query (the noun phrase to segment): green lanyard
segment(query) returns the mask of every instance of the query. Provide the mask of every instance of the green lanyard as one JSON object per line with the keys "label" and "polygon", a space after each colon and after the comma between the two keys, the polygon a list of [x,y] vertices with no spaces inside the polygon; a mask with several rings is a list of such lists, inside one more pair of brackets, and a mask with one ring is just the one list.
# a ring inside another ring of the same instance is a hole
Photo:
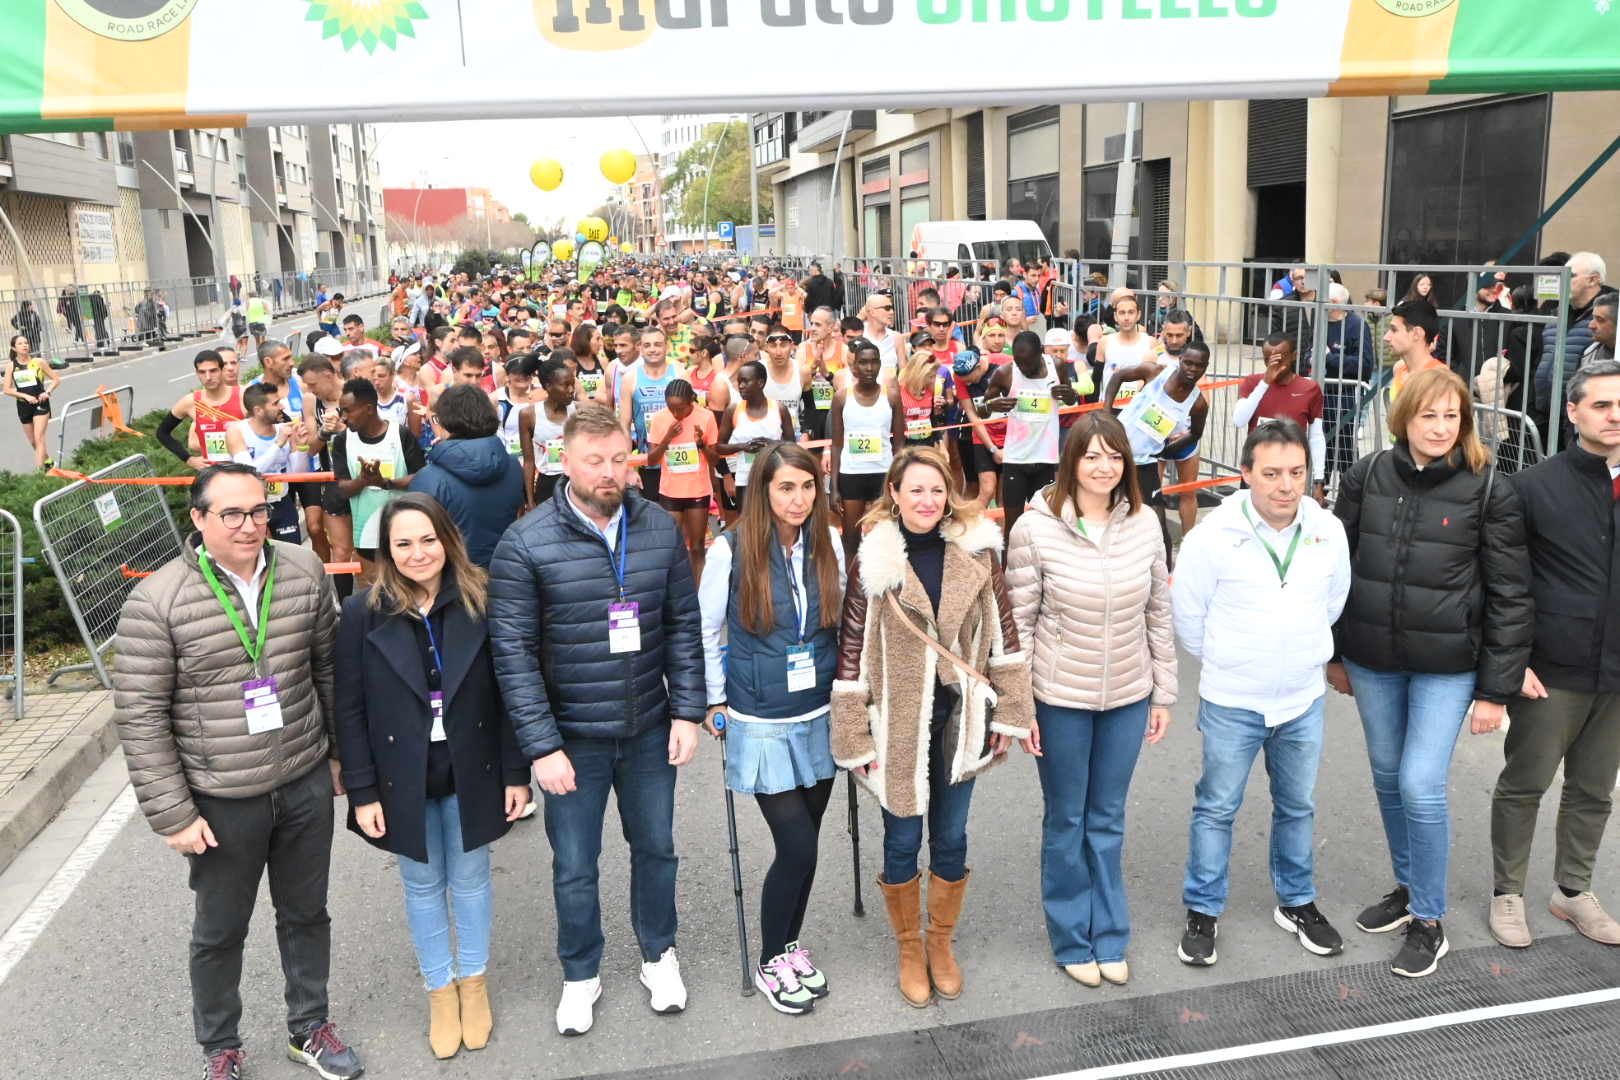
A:
{"label": "green lanyard", "polygon": [[1286,576],[1299,546],[1303,530],[1302,522],[1298,525],[1285,558],[1280,558],[1272,545],[1261,536],[1250,512],[1248,502],[1240,503],[1244,515],[1249,524],[1257,540],[1267,552],[1276,568],[1281,586],[1286,586]]}
{"label": "green lanyard", "polygon": [[256,677],[260,675],[260,664],[266,640],[275,564],[275,557],[273,551],[270,556],[261,593],[260,611],[256,629],[256,640],[250,640],[249,636],[235,605],[227,595],[213,569],[207,551],[202,550],[199,561],[204,576],[229,619],[253,666]]}

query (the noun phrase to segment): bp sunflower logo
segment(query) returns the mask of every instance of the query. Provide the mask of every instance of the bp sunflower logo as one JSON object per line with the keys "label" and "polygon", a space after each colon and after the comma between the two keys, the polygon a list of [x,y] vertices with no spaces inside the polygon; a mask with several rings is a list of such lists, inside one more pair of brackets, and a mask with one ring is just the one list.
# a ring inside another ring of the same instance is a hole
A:
{"label": "bp sunflower logo", "polygon": [[413,22],[428,18],[427,12],[417,0],[306,0],[309,10],[305,20],[322,23],[322,39],[338,37],[347,51],[360,44],[368,54],[374,52],[379,44],[394,50],[400,37],[415,37]]}

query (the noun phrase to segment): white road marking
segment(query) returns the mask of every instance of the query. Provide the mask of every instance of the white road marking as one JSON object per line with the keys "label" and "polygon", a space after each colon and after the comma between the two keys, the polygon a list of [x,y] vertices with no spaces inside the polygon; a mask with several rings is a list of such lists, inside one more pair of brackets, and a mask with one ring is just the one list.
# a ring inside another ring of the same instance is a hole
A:
{"label": "white road marking", "polygon": [[1105,1080],[1270,1056],[1328,1046],[1359,1042],[1509,1017],[1524,1016],[1620,1001],[1620,987],[1514,1003],[1483,1007],[1397,1021],[1224,1048],[1096,1067],[1042,1077],[1038,1080]]}
{"label": "white road marking", "polygon": [[126,785],[93,826],[78,846],[24,911],[0,938],[0,984],[4,983],[12,971],[46,929],[50,922],[137,809],[137,802],[132,786]]}

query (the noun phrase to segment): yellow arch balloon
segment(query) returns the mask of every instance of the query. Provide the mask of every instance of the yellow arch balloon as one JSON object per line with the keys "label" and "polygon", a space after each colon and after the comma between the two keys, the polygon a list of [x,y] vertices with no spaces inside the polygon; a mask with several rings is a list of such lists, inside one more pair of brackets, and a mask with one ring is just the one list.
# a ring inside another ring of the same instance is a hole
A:
{"label": "yellow arch balloon", "polygon": [[554,159],[544,159],[533,162],[529,174],[531,180],[538,189],[549,192],[555,190],[563,183],[564,175],[561,163]]}
{"label": "yellow arch balloon", "polygon": [[583,234],[588,241],[604,242],[608,237],[610,228],[606,221],[600,217],[590,216],[580,221],[577,231]]}
{"label": "yellow arch balloon", "polygon": [[624,253],[633,253],[635,249],[634,245],[629,242],[625,242],[620,245],[621,249]]}
{"label": "yellow arch balloon", "polygon": [[573,258],[575,251],[574,242],[570,239],[564,238],[556,242],[552,247],[553,256],[562,261],[567,261]]}
{"label": "yellow arch balloon", "polygon": [[627,150],[621,148],[608,151],[601,156],[600,165],[603,176],[615,185],[627,183],[633,178],[637,169],[636,157]]}

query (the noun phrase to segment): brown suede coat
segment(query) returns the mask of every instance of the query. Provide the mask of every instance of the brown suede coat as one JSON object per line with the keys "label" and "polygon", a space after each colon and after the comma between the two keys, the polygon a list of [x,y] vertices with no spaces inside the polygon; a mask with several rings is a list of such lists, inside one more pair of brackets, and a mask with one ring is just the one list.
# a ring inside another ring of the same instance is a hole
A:
{"label": "brown suede coat", "polygon": [[[951,784],[972,778],[999,760],[987,750],[991,732],[1022,738],[1030,733],[1034,711],[1028,660],[1019,645],[997,555],[1002,534],[997,524],[982,518],[970,526],[947,522],[942,594],[937,616],[918,576],[909,564],[901,530],[893,522],[880,522],[864,536],[845,597],[837,674],[831,701],[831,744],[836,763],[849,770],[876,762],[877,772],[858,777],[890,813],[905,818],[927,811],[931,719],[936,680],[959,691],[959,706],[951,716],[944,741]],[[942,658],[898,621],[903,618],[924,631],[989,680],[987,685]],[[886,597],[896,594],[904,614],[895,611]]]}

